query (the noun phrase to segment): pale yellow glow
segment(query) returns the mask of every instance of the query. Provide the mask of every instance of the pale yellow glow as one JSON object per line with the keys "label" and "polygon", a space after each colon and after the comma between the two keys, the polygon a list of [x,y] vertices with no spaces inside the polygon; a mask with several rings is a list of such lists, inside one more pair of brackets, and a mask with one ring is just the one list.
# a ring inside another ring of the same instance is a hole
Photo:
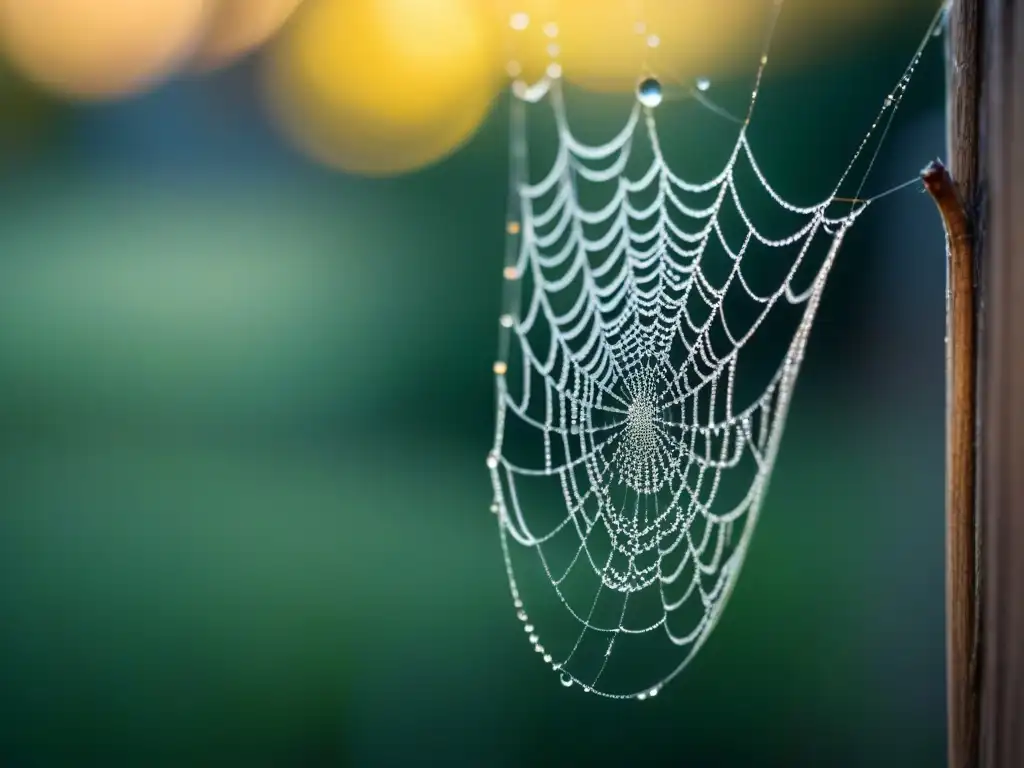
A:
{"label": "pale yellow glow", "polygon": [[60,94],[87,99],[109,98],[141,90],[172,73],[191,54],[207,20],[210,7],[208,0],[0,0],[0,48],[13,67],[39,86]]}
{"label": "pale yellow glow", "polygon": [[284,25],[302,0],[217,0],[216,9],[195,58],[197,66],[202,69],[222,66],[262,45]]}
{"label": "pale yellow glow", "polygon": [[484,3],[473,0],[307,0],[273,47],[267,70],[271,108],[283,129],[302,149],[321,161],[347,171],[366,174],[392,174],[419,168],[447,155],[466,140],[480,124],[502,83],[493,23]]}
{"label": "pale yellow glow", "polygon": [[[765,18],[765,4],[746,1],[645,0],[641,3],[622,0],[521,0],[515,5],[535,23],[521,32],[511,29],[506,21],[506,34],[528,80],[547,69],[554,52],[566,78],[591,88],[602,90],[628,90],[635,87],[638,76],[645,72],[658,72],[668,80],[693,78],[698,72],[728,60],[738,48],[757,35]],[[642,9],[643,23],[639,23]]]}
{"label": "pale yellow glow", "polygon": [[[502,28],[507,47],[500,55],[515,62],[510,76],[533,82],[556,58],[566,79],[594,90],[629,91],[644,74],[657,75],[669,88],[677,84],[689,89],[698,77],[746,74],[759,59],[772,9],[772,2],[747,0],[512,0],[514,12],[530,19],[527,26],[511,24],[507,11],[494,12],[494,23]],[[886,0],[836,0],[807,2],[785,4],[780,29],[784,31],[785,45],[776,45],[773,54],[777,65],[807,64],[808,56],[832,51],[835,46],[850,41],[852,35],[901,11],[901,4]]]}

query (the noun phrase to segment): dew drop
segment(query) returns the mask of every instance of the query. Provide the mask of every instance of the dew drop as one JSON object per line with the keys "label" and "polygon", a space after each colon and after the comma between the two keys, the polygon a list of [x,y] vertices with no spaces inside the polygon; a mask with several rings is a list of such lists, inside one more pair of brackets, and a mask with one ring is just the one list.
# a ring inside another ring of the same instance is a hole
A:
{"label": "dew drop", "polygon": [[500,511],[500,507],[498,503],[496,502],[495,502],[490,505],[490,511],[492,514],[496,514]]}
{"label": "dew drop", "polygon": [[660,82],[654,78],[646,78],[640,82],[637,88],[637,95],[638,99],[642,105],[651,108],[656,107],[661,104],[663,97],[662,88]]}
{"label": "dew drop", "polygon": [[534,626],[531,624],[526,624],[524,627],[524,631],[528,633],[533,633],[534,631]]}
{"label": "dew drop", "polygon": [[527,621],[527,614],[521,609],[517,611],[517,617],[519,620],[524,622]]}
{"label": "dew drop", "polygon": [[510,314],[504,314],[499,318],[499,322],[502,327],[507,328],[512,328],[514,324],[514,317]]}
{"label": "dew drop", "polygon": [[530,643],[535,644],[537,643],[539,639],[538,635],[534,634],[530,634],[528,639]]}
{"label": "dew drop", "polygon": [[497,454],[492,452],[487,455],[486,463],[487,467],[491,469],[495,469],[498,467],[499,461]]}
{"label": "dew drop", "polygon": [[650,34],[647,39],[647,43],[648,47],[652,48],[656,48],[660,45],[661,41],[659,36],[655,34]]}
{"label": "dew drop", "polygon": [[528,27],[529,23],[529,17],[527,13],[522,12],[512,13],[510,20],[510,26],[513,30],[522,31]]}
{"label": "dew drop", "polygon": [[546,663],[551,663],[552,659],[553,658],[551,654],[544,654],[543,659]]}
{"label": "dew drop", "polygon": [[705,77],[701,77],[696,80],[696,86],[699,91],[704,92],[708,91],[711,86],[711,80]]}
{"label": "dew drop", "polygon": [[639,701],[643,701],[647,699],[647,694],[645,693],[641,693],[636,696]]}
{"label": "dew drop", "polygon": [[563,673],[560,677],[560,681],[563,686],[567,688],[571,687],[573,683],[572,678],[567,673]]}

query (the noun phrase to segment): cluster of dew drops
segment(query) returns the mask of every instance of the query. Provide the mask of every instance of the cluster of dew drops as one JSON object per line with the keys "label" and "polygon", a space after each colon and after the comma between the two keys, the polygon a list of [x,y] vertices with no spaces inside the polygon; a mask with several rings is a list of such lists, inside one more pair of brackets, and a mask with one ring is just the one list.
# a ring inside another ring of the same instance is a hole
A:
{"label": "cluster of dew drops", "polygon": [[[564,671],[561,663],[554,661],[553,656],[541,643],[537,630],[530,620],[516,586],[513,581],[512,585],[513,595],[513,603],[518,620],[522,623],[529,642],[533,647],[534,651],[542,656],[544,662],[560,673],[560,681],[563,687],[569,688],[573,686],[574,679],[568,672]],[[656,686],[632,696],[641,701],[657,696],[661,686]],[[497,457],[493,452],[488,454],[487,463],[488,467],[492,469],[496,468],[499,462]],[[500,514],[500,505],[496,500],[491,506],[491,513]],[[586,692],[591,692],[591,686],[581,683],[581,688]],[[611,642],[605,654],[610,655],[612,648]]]}
{"label": "cluster of dew drops", "polygon": [[[659,78],[652,76],[646,76],[637,85],[637,98],[644,107],[654,108],[660,105],[664,98],[663,88]],[[552,40],[546,49],[551,60],[546,71],[549,77],[556,78],[561,76],[562,69],[557,60],[560,52],[560,47],[555,40],[558,36],[558,24],[549,21],[543,28],[545,35]],[[648,48],[654,49],[660,47],[661,39],[657,34],[649,33],[646,22],[637,20],[633,30],[645,39],[645,43]],[[516,32],[521,32],[527,29],[530,23],[530,15],[521,11],[510,14],[509,27]],[[712,85],[708,77],[698,77],[694,82],[697,91],[706,93]],[[522,72],[521,67],[517,61],[509,61],[508,71],[511,76],[516,77]],[[516,85],[523,86],[517,81]]]}
{"label": "cluster of dew drops", "polygon": [[[549,664],[556,672],[560,672],[560,684],[568,689],[574,685],[574,678],[567,672],[562,669],[562,664],[554,661],[552,654],[547,651],[541,643],[535,627],[531,622],[523,606],[523,603],[516,590],[513,602],[517,617],[523,624],[524,631],[527,635],[529,642],[537,653],[541,655],[545,663]],[[647,690],[634,695],[631,697],[641,701],[657,696],[661,686],[655,686]],[[584,692],[591,692],[591,686],[580,683]],[[610,655],[612,646],[610,643],[606,655]]]}

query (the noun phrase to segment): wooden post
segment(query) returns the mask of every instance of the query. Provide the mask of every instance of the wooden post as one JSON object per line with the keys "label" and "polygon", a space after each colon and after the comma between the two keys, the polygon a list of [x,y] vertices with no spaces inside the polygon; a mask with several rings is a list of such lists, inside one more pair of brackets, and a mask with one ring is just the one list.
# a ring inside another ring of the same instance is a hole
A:
{"label": "wooden post", "polygon": [[982,243],[980,293],[981,312],[980,363],[981,426],[979,448],[982,608],[981,634],[980,764],[988,768],[1019,768],[1024,765],[1024,0],[983,0],[981,21],[985,51],[981,96],[980,164],[984,203],[979,219]]}
{"label": "wooden post", "polygon": [[[953,0],[950,8],[949,107],[951,178],[940,165],[930,165],[923,176],[943,215],[950,246],[948,356],[947,572],[949,755],[950,768],[1019,768],[1024,765],[1024,0]],[[977,348],[977,366],[970,361]]]}
{"label": "wooden post", "polygon": [[981,159],[983,48],[982,4],[986,0],[954,0],[949,11],[949,31],[947,56],[949,157],[952,174],[940,163],[933,163],[921,174],[926,188],[933,196],[944,221],[947,238],[947,266],[946,571],[947,683],[948,759],[949,768],[976,768],[979,764],[979,633],[980,605],[977,572],[977,446],[978,402],[977,373],[978,303],[976,299],[977,262],[983,242],[982,188],[986,169]]}

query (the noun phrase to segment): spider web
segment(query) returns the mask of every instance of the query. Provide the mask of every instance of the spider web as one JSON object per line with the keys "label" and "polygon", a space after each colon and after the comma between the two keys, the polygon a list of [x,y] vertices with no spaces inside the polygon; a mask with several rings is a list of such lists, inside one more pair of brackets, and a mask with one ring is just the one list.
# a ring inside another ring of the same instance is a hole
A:
{"label": "spider web", "polygon": [[[830,196],[811,206],[794,205],[775,191],[758,164],[748,131],[769,54],[765,44],[747,111],[723,168],[711,178],[691,181],[670,168],[659,139],[657,107],[637,98],[621,131],[602,145],[583,142],[570,126],[560,68],[555,59],[542,80],[529,84],[516,80],[511,90],[511,194],[499,360],[495,365],[497,412],[493,447],[487,458],[512,601],[529,641],[564,684],[614,698],[648,699],[685,668],[715,627],[738,578],[769,483],[808,338],[829,274],[845,235],[871,201],[835,198],[862,157],[869,160],[862,187],[883,138],[932,33],[941,28],[941,12],[897,85],[892,91]],[[543,585],[554,592],[559,610],[544,625],[526,612],[517,557],[523,553]],[[531,174],[528,120],[539,110],[552,120],[558,141],[554,157],[539,174]],[[768,376],[758,375],[769,355],[775,361]],[[783,2],[774,0],[771,31]],[[739,190],[754,187],[757,200]]]}

